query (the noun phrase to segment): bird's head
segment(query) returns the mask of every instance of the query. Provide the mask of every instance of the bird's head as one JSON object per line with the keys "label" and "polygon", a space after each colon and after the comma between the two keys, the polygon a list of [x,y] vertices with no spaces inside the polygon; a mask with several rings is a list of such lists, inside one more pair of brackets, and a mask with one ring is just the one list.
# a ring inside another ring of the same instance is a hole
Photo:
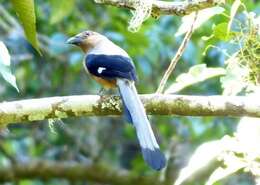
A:
{"label": "bird's head", "polygon": [[77,46],[81,48],[84,52],[88,52],[89,50],[93,48],[101,42],[101,41],[106,38],[102,35],[96,32],[92,31],[84,31],[70,38],[65,42],[68,44],[72,44]]}

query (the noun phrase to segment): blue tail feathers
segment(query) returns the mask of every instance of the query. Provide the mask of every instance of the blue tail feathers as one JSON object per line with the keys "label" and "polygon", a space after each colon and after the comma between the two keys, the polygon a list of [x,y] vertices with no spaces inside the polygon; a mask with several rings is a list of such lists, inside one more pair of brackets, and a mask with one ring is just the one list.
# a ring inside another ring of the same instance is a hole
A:
{"label": "blue tail feathers", "polygon": [[124,111],[124,115],[128,122],[133,124],[136,130],[138,140],[142,150],[143,157],[145,161],[149,166],[155,170],[160,170],[166,166],[166,160],[163,153],[160,150],[152,129],[147,116],[143,105],[139,97],[133,81],[130,81],[126,79],[122,79],[118,78],[117,83],[122,100],[123,104]]}
{"label": "blue tail feathers", "polygon": [[[127,122],[133,124],[133,121],[130,113],[126,106],[124,101],[123,98],[120,99],[122,99],[123,109],[123,113],[125,118]],[[119,88],[120,97],[121,96],[122,98],[122,96]]]}
{"label": "blue tail feathers", "polygon": [[166,163],[166,160],[164,155],[160,150],[159,148],[154,150],[149,149],[145,148],[142,148],[142,152],[144,159],[147,163],[150,166],[155,170],[160,170],[165,167]]}
{"label": "blue tail feathers", "polygon": [[[149,149],[145,148],[141,148],[142,150],[142,154],[144,158],[144,159],[149,166],[151,166],[154,170],[158,170],[158,171],[165,167],[166,163],[166,160],[164,155],[160,150],[159,148],[154,150]],[[133,124],[133,121],[130,113],[126,106],[124,101],[122,97],[123,111],[124,111],[123,113],[125,118],[127,122]],[[120,90],[119,91],[121,98],[122,96]]]}

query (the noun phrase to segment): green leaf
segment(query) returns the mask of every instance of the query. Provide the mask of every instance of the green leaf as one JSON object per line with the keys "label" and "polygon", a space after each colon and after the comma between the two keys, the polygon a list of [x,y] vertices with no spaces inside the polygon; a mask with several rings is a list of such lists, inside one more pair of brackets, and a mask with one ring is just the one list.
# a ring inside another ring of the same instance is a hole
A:
{"label": "green leaf", "polygon": [[228,31],[227,32],[228,27],[228,23],[224,22],[222,23],[221,23],[217,25],[213,28],[213,34],[215,38],[225,41],[229,40],[229,37],[227,33]]}
{"label": "green leaf", "polygon": [[74,7],[75,1],[76,0],[51,0],[50,2],[51,4],[52,12],[50,20],[51,24],[54,24],[59,22],[66,17],[71,13]]}
{"label": "green leaf", "polygon": [[[215,15],[222,13],[224,10],[224,8],[218,7],[214,7],[210,8],[204,9],[198,12],[198,16],[194,26],[194,30],[198,28],[204,23],[208,20]],[[194,18],[194,13],[191,14],[186,16],[185,15],[182,19],[182,24],[179,28],[175,35],[175,36],[179,36],[185,33],[190,29],[192,22]]]}
{"label": "green leaf", "polygon": [[34,0],[11,0],[13,6],[22,25],[27,39],[38,52],[40,53],[40,50],[38,44],[36,29],[36,21],[34,5]]}
{"label": "green leaf", "polygon": [[205,64],[200,64],[194,66],[189,69],[188,73],[183,73],[176,78],[176,82],[171,85],[166,91],[165,93],[174,93],[178,92],[187,87],[200,82],[207,80],[207,79],[223,75],[225,75],[225,69],[221,68],[207,68]]}
{"label": "green leaf", "polygon": [[10,64],[10,56],[8,50],[5,45],[1,40],[0,43],[0,72],[4,79],[14,87],[19,93],[19,90],[16,83],[16,79],[14,75],[11,73]]}
{"label": "green leaf", "polygon": [[175,185],[179,185],[181,184],[195,173],[202,169],[202,168],[206,166],[215,159],[216,159],[218,155],[222,152],[221,141],[213,141],[202,144],[201,146],[199,146],[190,159],[190,160],[187,166],[181,170],[180,174],[175,183],[173,184]]}
{"label": "green leaf", "polygon": [[[240,34],[239,32],[231,31],[228,32],[228,24],[227,22],[223,22],[217,25],[213,25],[212,28],[213,31],[211,35],[206,37],[207,36],[202,37],[202,40],[206,41],[208,46],[212,45],[212,43],[214,43],[220,40],[224,41],[228,41],[232,39],[235,36]],[[207,47],[203,53],[207,53],[206,52],[208,48],[209,47]]]}
{"label": "green leaf", "polygon": [[227,34],[229,34],[233,20],[238,9],[241,4],[241,1],[239,0],[235,0],[232,5],[230,13],[230,20],[228,24],[227,30]]}

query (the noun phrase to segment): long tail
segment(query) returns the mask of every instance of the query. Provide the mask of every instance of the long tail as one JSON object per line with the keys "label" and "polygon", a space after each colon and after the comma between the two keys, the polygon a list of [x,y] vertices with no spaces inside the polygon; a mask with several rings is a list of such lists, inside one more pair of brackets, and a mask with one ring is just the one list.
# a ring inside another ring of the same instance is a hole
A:
{"label": "long tail", "polygon": [[[154,135],[146,114],[144,107],[141,101],[140,100],[135,87],[134,82],[124,79],[117,79],[117,84],[119,88],[122,99],[128,115],[128,120],[131,120],[134,125],[136,129],[137,135],[142,151],[142,152],[144,159],[153,169],[158,170],[162,169],[166,164],[165,156],[164,155],[160,150],[159,146]],[[130,114],[130,119],[129,117]]]}

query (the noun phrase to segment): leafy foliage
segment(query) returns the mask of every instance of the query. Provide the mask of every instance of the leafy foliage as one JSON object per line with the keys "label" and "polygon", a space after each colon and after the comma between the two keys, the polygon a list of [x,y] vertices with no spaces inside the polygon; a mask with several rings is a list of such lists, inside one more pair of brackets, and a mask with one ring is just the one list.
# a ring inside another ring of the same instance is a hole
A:
{"label": "leafy foliage", "polygon": [[211,162],[215,159],[216,159],[219,154],[220,154],[222,150],[220,146],[221,146],[221,143],[218,141],[212,141],[203,144],[197,148],[197,149],[193,154],[187,166],[180,171],[180,175],[179,176],[174,184],[175,185],[179,185],[181,184],[188,178],[192,175],[199,170],[200,170]]}
{"label": "leafy foliage", "polygon": [[[208,185],[212,185],[218,181],[242,169],[249,172],[255,176],[256,182],[259,177],[260,167],[259,160],[260,154],[258,148],[260,140],[259,124],[260,120],[259,118],[245,118],[247,117],[241,119],[238,126],[237,131],[232,137],[228,136],[224,136],[222,139],[205,143],[199,146],[192,156],[187,166],[181,170],[180,176],[176,180],[175,184],[179,185],[206,166],[214,159],[223,162],[224,166],[217,167],[210,176],[206,183]],[[231,25],[239,6],[241,5],[241,1],[234,1],[231,10],[230,19],[229,23],[224,22],[219,24],[213,28],[213,34],[208,39],[220,39],[227,42],[232,42],[240,46],[234,51],[232,55],[228,55],[225,49],[222,49],[215,46],[209,46],[218,49],[228,56],[228,59],[224,62],[227,64],[225,77],[221,77],[221,81],[224,95],[236,95],[246,89],[246,93],[253,92],[250,96],[259,97],[258,87],[259,88],[258,76],[259,72],[255,72],[260,69],[258,64],[260,64],[259,55],[256,51],[259,43],[259,38],[260,34],[255,30],[259,30],[259,24],[252,20],[258,19],[251,13],[245,13],[248,22],[245,30],[239,20],[235,21],[239,23],[240,29],[235,32],[231,31]]]}
{"label": "leafy foliage", "polygon": [[207,68],[205,64],[200,64],[193,66],[190,68],[188,73],[183,73],[176,78],[176,83],[171,84],[171,86],[164,92],[167,93],[174,93],[178,92],[187,87],[191,85],[195,85],[197,83],[202,82],[210,78],[221,76],[225,74],[226,73],[225,69],[221,68]]}
{"label": "leafy foliage", "polygon": [[260,165],[259,161],[260,153],[258,145],[260,141],[260,133],[259,118],[249,118],[245,117],[241,119],[238,125],[237,131],[233,137],[225,136],[220,140],[213,141],[205,143],[198,147],[192,156],[187,166],[181,170],[180,174],[178,178],[175,183],[175,185],[180,185],[186,180],[194,174],[201,170],[211,162],[217,160],[223,162],[225,166],[216,168],[210,176],[206,183],[208,185],[212,185],[216,182],[236,172],[241,169],[243,169],[250,172],[257,177],[259,175]]}
{"label": "leafy foliage", "polygon": [[38,52],[40,52],[38,44],[37,36],[36,31],[36,20],[34,6],[34,0],[11,0],[13,6],[16,12],[18,17],[20,20],[25,32],[26,37],[28,40]]}
{"label": "leafy foliage", "polygon": [[4,79],[14,87],[19,93],[19,90],[16,83],[16,79],[14,75],[11,72],[10,66],[11,62],[10,56],[8,51],[5,45],[1,40],[0,42],[0,72]]}
{"label": "leafy foliage", "polygon": [[[198,13],[198,16],[197,21],[196,21],[194,26],[194,30],[198,28],[204,23],[210,19],[212,17],[218,14],[221,14],[224,10],[224,8],[220,7],[211,7],[213,8],[209,8],[202,10],[201,9]],[[187,32],[190,27],[191,24],[194,16],[194,13],[191,14],[186,16],[185,15],[182,19],[182,23],[178,30],[175,34],[175,36],[179,36]]]}

